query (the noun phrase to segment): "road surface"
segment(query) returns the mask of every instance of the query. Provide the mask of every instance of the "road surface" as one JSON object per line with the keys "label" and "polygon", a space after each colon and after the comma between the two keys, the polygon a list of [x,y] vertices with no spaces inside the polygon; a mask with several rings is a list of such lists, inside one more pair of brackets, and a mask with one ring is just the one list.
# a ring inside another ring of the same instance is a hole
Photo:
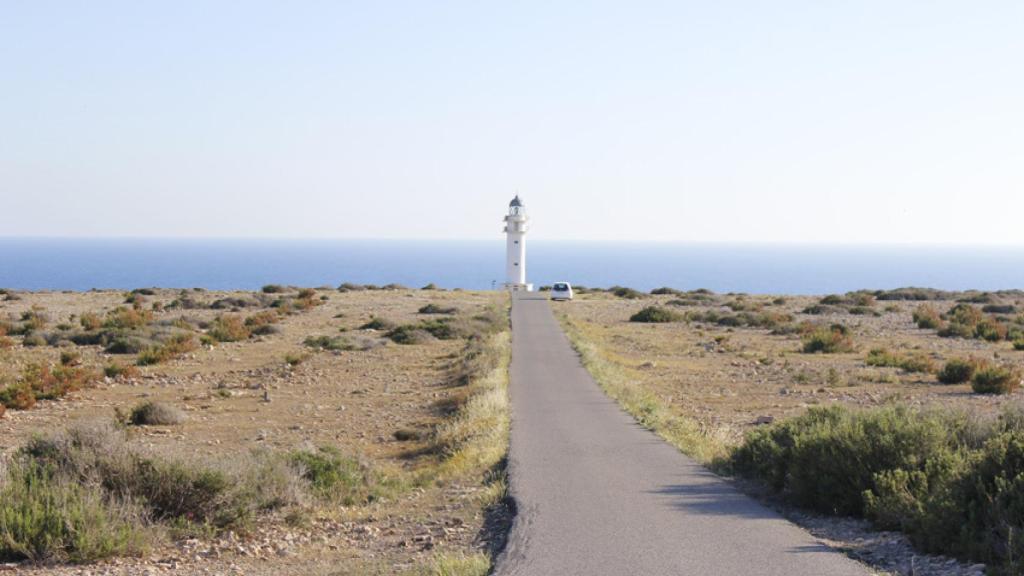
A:
{"label": "road surface", "polygon": [[580,363],[543,296],[535,294],[515,295],[512,311],[513,354],[511,368],[512,427],[509,463],[510,489],[518,510],[506,548],[497,560],[496,575],[555,576],[656,576],[660,575],[861,576],[871,573],[863,566],[815,541],[809,534],[735,489],[639,425],[602,392]]}

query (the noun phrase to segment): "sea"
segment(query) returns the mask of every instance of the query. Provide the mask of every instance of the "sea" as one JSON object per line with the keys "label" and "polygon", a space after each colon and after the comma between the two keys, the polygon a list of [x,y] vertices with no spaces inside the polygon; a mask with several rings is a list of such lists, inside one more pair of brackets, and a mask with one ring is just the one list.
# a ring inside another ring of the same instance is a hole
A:
{"label": "sea", "polygon": [[[343,282],[380,285],[394,283],[417,288],[432,282],[440,287],[476,290],[498,288],[503,280],[505,249],[503,241],[171,239],[120,239],[12,238],[0,238],[0,288],[24,290],[75,290],[159,287],[253,290],[270,283],[300,286],[335,286]],[[527,264],[528,280],[539,287],[559,280],[590,287],[627,286],[644,291],[663,286],[684,289],[706,288],[714,291],[759,294],[828,294],[858,290],[919,286],[950,290],[1024,289],[1024,246],[848,245],[697,244],[638,242],[581,242],[532,240],[528,246]]]}

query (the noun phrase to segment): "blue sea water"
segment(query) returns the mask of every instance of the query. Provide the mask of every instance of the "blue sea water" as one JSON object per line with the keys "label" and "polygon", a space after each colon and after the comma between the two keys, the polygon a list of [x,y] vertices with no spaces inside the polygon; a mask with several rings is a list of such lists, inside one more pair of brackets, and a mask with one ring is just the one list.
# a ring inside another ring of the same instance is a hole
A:
{"label": "blue sea water", "polygon": [[[344,281],[378,284],[397,283],[417,287],[433,282],[444,288],[489,289],[502,281],[505,254],[503,241],[257,240],[51,239],[0,238],[0,287],[34,290],[87,290],[91,288],[200,287],[211,289],[254,289],[269,283],[309,286],[336,285]],[[563,242],[535,240],[528,245],[528,280],[539,286],[561,280],[588,286],[623,285],[645,290],[665,285],[684,289],[707,288],[721,292],[824,294],[865,288],[882,289],[906,286],[924,286],[951,290],[1024,288],[1024,247],[879,246],[824,246]]]}

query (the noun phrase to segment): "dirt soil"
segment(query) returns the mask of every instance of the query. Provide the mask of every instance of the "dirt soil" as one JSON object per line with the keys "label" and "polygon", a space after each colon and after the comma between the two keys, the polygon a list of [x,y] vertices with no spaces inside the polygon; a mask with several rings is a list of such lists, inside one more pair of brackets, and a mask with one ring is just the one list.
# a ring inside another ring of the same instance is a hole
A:
{"label": "dirt soil", "polygon": [[[400,324],[414,323],[429,317],[416,311],[429,302],[470,314],[503,299],[493,293],[402,289],[342,292],[320,288],[315,296],[320,305],[284,317],[277,325],[280,332],[237,342],[203,346],[176,360],[142,368],[138,378],[102,378],[98,384],[56,401],[42,401],[30,410],[8,410],[0,420],[0,453],[10,453],[35,434],[50,432],[78,420],[109,419],[145,400],[158,400],[183,409],[190,418],[179,426],[132,428],[132,442],[140,448],[178,457],[209,460],[256,448],[289,449],[330,445],[383,470],[414,469],[430,459],[424,440],[395,440],[396,430],[427,431],[440,420],[445,399],[461,392],[447,380],[449,365],[464,341],[431,339],[418,345],[397,345],[383,338],[383,332],[359,328],[375,316]],[[478,497],[483,488],[479,482],[455,481],[410,490],[391,501],[323,511],[306,527],[294,528],[275,518],[261,524],[252,535],[227,534],[213,541],[194,540],[163,546],[148,558],[115,560],[83,567],[0,566],[0,572],[44,574],[397,574],[427,563],[439,553],[468,554],[488,548],[490,538]],[[47,331],[62,323],[77,326],[79,317],[88,311],[101,315],[124,304],[126,294],[114,290],[83,293],[24,293],[0,303],[0,319],[16,323],[23,313],[36,307],[48,318]],[[62,349],[79,351],[84,366],[99,370],[112,360],[131,365],[134,356],[105,354],[101,346],[23,346],[17,336],[13,347],[0,350],[0,387],[15,380],[28,363],[58,363]],[[154,320],[188,317],[195,324],[232,311],[208,309],[208,305],[221,298],[258,299],[259,293],[186,291],[201,307],[157,311]],[[307,336],[346,336],[362,349],[333,352],[313,349],[303,344]],[[146,310],[155,302],[165,307],[184,293],[161,289],[144,297]],[[267,295],[260,305],[239,310],[244,317],[266,309]],[[287,353],[303,358],[295,367],[285,362]]]}

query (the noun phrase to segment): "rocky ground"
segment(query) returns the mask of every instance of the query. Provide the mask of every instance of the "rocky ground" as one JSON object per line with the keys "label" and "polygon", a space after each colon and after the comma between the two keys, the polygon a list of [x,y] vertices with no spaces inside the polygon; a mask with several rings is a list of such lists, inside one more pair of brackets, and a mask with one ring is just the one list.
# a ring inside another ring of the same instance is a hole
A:
{"label": "rocky ground", "polygon": [[[29,410],[8,410],[0,420],[0,453],[11,453],[33,435],[50,432],[76,421],[113,418],[145,400],[156,400],[182,409],[188,418],[182,425],[132,427],[131,443],[139,449],[171,457],[208,461],[255,449],[285,450],[330,445],[380,471],[402,474],[436,463],[429,449],[429,432],[444,416],[443,405],[462,391],[449,380],[449,368],[465,341],[428,338],[414,345],[398,345],[383,337],[385,331],[360,328],[375,317],[396,324],[413,324],[433,316],[417,312],[428,303],[456,309],[451,315],[472,315],[491,305],[504,306],[502,297],[491,293],[403,289],[341,291],[317,289],[314,306],[281,317],[273,332],[239,341],[203,345],[177,359],[141,368],[138,375],[105,379],[56,401],[42,401]],[[489,523],[501,523],[502,518],[488,518],[482,505],[485,488],[478,477],[432,483],[405,491],[389,501],[320,511],[297,528],[279,518],[265,518],[253,532],[165,543],[144,558],[119,559],[86,566],[5,565],[0,571],[33,574],[416,574],[440,555],[459,556],[488,551],[495,537]],[[155,309],[153,323],[185,317],[199,327],[223,314],[249,316],[265,310],[278,294],[157,290],[143,297],[145,310]],[[87,312],[103,315],[124,304],[127,295],[114,290],[83,293],[21,293],[0,302],[0,319],[16,327],[25,312],[36,310],[47,319],[43,332],[68,331]],[[26,346],[14,335],[12,346],[0,350],[0,388],[16,381],[28,363],[57,364],[62,351],[77,351],[85,368],[98,371],[113,360],[130,366],[135,356],[105,353],[102,346],[69,344]],[[308,336],[343,336],[355,349],[330,351],[304,345]],[[247,302],[239,306],[213,305],[226,298]],[[188,309],[170,305],[186,295],[190,301]],[[407,431],[399,441],[395,432]]]}

